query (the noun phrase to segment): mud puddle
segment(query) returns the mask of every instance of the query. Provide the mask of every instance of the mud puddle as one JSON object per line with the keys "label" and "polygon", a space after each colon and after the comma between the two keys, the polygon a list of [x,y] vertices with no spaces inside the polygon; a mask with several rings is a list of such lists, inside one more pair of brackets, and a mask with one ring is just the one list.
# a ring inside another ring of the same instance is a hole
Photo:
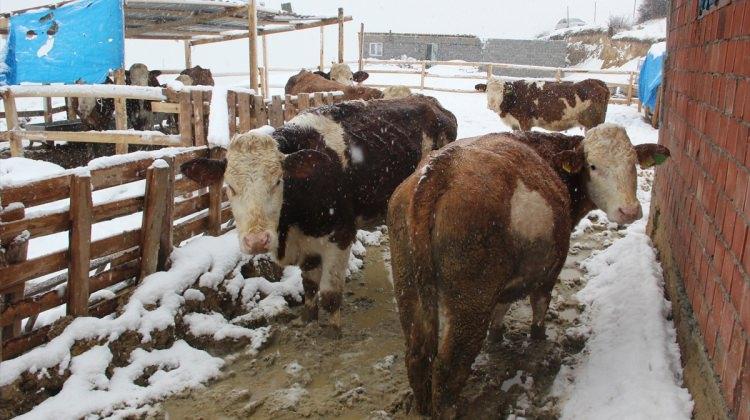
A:
{"label": "mud puddle", "polygon": [[[339,339],[329,338],[317,324],[301,325],[297,320],[274,326],[275,332],[270,344],[257,355],[237,354],[228,357],[224,376],[203,388],[164,402],[158,417],[172,419],[287,419],[310,418],[371,419],[408,419],[421,418],[412,411],[411,394],[404,366],[404,342],[396,311],[389,271],[388,246],[368,247],[364,269],[351,277],[347,283],[343,311],[343,336]],[[583,273],[578,265],[596,250],[606,248],[620,233],[596,220],[584,233],[571,241],[571,250],[554,292],[547,320],[547,341],[536,341],[529,338],[531,312],[527,299],[514,304],[505,319],[506,332],[502,338],[488,338],[473,366],[473,372],[462,394],[461,416],[468,419],[491,419],[517,416],[531,418],[557,418],[559,402],[548,393],[562,362],[581,351],[585,343],[579,334],[565,334],[568,329],[579,325],[582,308],[572,295],[584,286]]]}

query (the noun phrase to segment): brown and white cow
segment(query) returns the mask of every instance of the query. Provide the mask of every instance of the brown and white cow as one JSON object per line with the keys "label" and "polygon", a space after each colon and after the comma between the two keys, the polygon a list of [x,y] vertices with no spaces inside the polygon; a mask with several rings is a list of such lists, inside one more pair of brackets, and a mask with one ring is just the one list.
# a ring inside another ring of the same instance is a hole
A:
{"label": "brown and white cow", "polygon": [[600,80],[588,79],[578,82],[552,82],[516,80],[507,82],[493,78],[486,84],[477,84],[474,89],[486,92],[488,108],[496,112],[504,122],[514,130],[529,131],[533,126],[553,131],[562,131],[578,126],[590,129],[604,122],[610,94],[607,85]]}
{"label": "brown and white cow", "polygon": [[565,261],[572,229],[590,210],[601,207],[612,221],[625,224],[639,219],[642,214],[636,195],[636,164],[645,167],[663,162],[669,155],[669,149],[655,144],[633,146],[623,127],[611,124],[603,124],[588,131],[586,137],[528,132],[493,134],[456,141],[424,159],[417,170],[396,189],[389,203],[388,218],[395,294],[406,341],[406,367],[419,412],[435,417],[448,418],[456,416],[456,403],[489,327],[499,332],[505,314],[512,302],[529,295],[533,312],[532,337],[544,338],[544,319],[550,300],[550,294]]}
{"label": "brown and white cow", "polygon": [[302,268],[306,307],[303,316],[305,320],[318,319],[318,295],[322,308],[331,314],[329,326],[336,332],[340,331],[340,308],[346,268],[358,224],[384,216],[390,194],[415,168],[423,155],[456,139],[456,118],[433,98],[422,95],[387,101],[352,101],[306,110],[269,135],[252,131],[235,137],[229,145],[226,160],[197,159],[183,164],[181,170],[184,175],[202,184],[209,184],[224,179],[236,224],[241,250],[249,254],[269,253],[281,265],[298,265]]}
{"label": "brown and white cow", "polygon": [[379,99],[383,97],[383,93],[378,89],[361,86],[342,84],[333,80],[329,80],[317,74],[302,69],[298,74],[291,77],[285,86],[285,94],[296,95],[302,93],[327,92],[334,91],[344,91],[344,100],[349,100],[360,99],[364,100]]}
{"label": "brown and white cow", "polygon": [[179,75],[185,75],[189,76],[192,83],[192,85],[203,86],[214,86],[215,82],[213,78],[211,70],[203,68],[200,66],[196,66],[183,70]]}
{"label": "brown and white cow", "polygon": [[[82,97],[78,99],[78,105],[76,109],[76,114],[82,122],[84,131],[94,130],[97,131],[109,130],[108,129],[114,128],[114,115],[115,103],[113,98],[107,98]],[[113,82],[108,76],[103,84],[113,84]],[[81,79],[75,84],[86,84]]]}
{"label": "brown and white cow", "polygon": [[348,65],[344,63],[337,63],[333,62],[329,71],[329,72],[318,71],[312,72],[326,79],[338,82],[342,84],[351,86],[355,83],[361,83],[369,77],[369,73],[362,71],[358,71],[353,73]]}
{"label": "brown and white cow", "polygon": [[[126,108],[129,126],[137,130],[152,130],[155,122],[154,114],[151,110],[151,106],[149,101],[133,99],[128,99],[126,102]],[[160,86],[157,76],[161,75],[161,71],[158,70],[150,71],[146,65],[141,63],[134,63],[126,73],[126,84],[134,86],[145,86],[156,87]]]}

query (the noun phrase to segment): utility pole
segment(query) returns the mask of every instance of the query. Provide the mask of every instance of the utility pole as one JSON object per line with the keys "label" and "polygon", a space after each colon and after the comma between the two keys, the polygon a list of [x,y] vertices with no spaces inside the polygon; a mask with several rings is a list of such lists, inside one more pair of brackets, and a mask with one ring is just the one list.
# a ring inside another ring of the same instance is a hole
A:
{"label": "utility pole", "polygon": [[594,0],[594,16],[593,21],[594,25],[596,23],[597,11],[597,4],[596,0]]}

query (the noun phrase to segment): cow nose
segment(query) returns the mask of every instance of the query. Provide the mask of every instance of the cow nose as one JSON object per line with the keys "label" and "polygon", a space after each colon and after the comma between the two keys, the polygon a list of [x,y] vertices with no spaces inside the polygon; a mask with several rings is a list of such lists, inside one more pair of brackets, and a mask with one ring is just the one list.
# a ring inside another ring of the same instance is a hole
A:
{"label": "cow nose", "polygon": [[624,217],[622,218],[632,221],[639,219],[642,215],[641,211],[641,207],[638,203],[634,205],[622,206],[618,208],[618,212]]}
{"label": "cow nose", "polygon": [[251,254],[258,254],[268,252],[271,237],[268,231],[257,233],[250,233],[245,235],[243,239],[246,250]]}

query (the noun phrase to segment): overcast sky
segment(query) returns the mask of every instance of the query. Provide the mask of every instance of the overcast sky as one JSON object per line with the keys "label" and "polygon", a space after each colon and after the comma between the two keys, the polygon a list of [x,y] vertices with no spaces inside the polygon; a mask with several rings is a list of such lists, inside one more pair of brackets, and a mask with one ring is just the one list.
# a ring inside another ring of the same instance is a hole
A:
{"label": "overcast sky", "polygon": [[[532,38],[538,33],[552,29],[558,20],[565,17],[568,7],[571,15],[590,23],[594,21],[594,11],[596,3],[596,23],[604,23],[609,15],[633,15],[634,0],[527,0],[523,1],[495,0],[355,0],[265,0],[266,6],[278,8],[282,2],[291,1],[294,11],[300,13],[335,16],[339,7],[344,7],[345,14],[353,16],[354,22],[346,23],[345,54],[347,61],[357,58],[357,33],[360,22],[364,22],[366,31],[388,32],[386,31],[454,34],[470,34],[485,38]],[[318,63],[319,30],[316,28],[294,33],[269,36],[270,66],[309,66]],[[193,54],[193,62],[219,71],[241,71],[247,69],[247,41],[243,40],[197,47]],[[177,68],[182,64],[182,45],[176,42],[128,41],[126,48],[126,63],[143,62],[153,68]],[[48,4],[50,0],[0,0],[0,12]],[[336,58],[336,26],[326,28],[326,59],[330,61]]]}

